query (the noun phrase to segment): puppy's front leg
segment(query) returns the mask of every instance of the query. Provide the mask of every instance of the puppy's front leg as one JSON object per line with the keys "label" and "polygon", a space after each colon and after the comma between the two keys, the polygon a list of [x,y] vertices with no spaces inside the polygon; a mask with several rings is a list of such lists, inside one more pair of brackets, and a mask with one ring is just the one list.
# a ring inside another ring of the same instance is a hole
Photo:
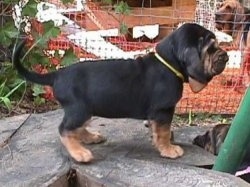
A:
{"label": "puppy's front leg", "polygon": [[170,124],[160,124],[154,121],[151,121],[151,125],[153,136],[153,143],[155,146],[159,151],[162,157],[173,158],[177,158],[183,155],[184,153],[183,149],[180,146],[171,144],[170,141],[171,137]]}

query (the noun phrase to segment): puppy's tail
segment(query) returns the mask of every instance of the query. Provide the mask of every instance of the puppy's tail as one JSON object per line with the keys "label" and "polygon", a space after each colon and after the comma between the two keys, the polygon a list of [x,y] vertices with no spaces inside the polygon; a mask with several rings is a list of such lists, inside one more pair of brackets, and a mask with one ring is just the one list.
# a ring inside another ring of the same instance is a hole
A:
{"label": "puppy's tail", "polygon": [[21,63],[20,61],[21,55],[22,50],[25,44],[25,41],[21,41],[14,49],[14,51],[12,57],[12,62],[17,70],[19,74],[29,81],[39,84],[43,85],[47,85],[52,86],[54,81],[55,76],[55,72],[53,72],[45,74],[41,74],[31,71],[27,70]]}

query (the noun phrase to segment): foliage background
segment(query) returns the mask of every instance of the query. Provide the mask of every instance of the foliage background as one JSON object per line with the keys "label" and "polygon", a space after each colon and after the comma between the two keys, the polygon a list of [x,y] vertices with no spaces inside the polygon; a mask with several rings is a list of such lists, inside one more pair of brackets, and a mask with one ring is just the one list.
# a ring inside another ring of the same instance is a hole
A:
{"label": "foliage background", "polygon": [[[35,16],[37,12],[37,5],[40,1],[29,0],[22,10],[22,19],[28,18],[31,28],[30,32],[24,32],[27,22],[22,22],[19,28],[16,27],[12,17],[13,7],[20,2],[17,0],[4,0],[0,2],[0,22],[1,26],[0,33],[0,100],[1,113],[5,110],[9,113],[21,103],[23,99],[28,97],[33,103],[35,105],[45,104],[46,100],[50,100],[54,98],[52,92],[48,87],[44,87],[37,85],[33,85],[28,83],[19,77],[12,65],[11,60],[11,55],[16,43],[24,39],[27,41],[27,47],[24,63],[26,67],[40,73],[45,73],[49,71],[54,70],[58,67],[59,62],[62,60],[57,51],[53,57],[46,55],[47,44],[49,40],[60,35],[60,29],[54,26],[54,23],[51,21],[39,23],[42,30],[38,30],[36,26]],[[65,52],[64,58],[67,61],[72,62],[76,60],[76,56],[74,55],[72,50],[69,49],[69,52]],[[63,3],[69,3],[73,0],[63,0]],[[58,64],[53,63],[54,59],[58,59]],[[64,61],[65,64],[70,64]]]}
{"label": "foliage background", "polygon": [[[52,39],[58,37],[61,33],[60,28],[54,25],[53,21],[41,22],[36,21],[37,7],[38,3],[43,2],[39,0],[29,0],[22,8],[21,23],[18,29],[15,25],[13,18],[13,7],[17,5],[21,6],[21,2],[23,4],[24,0],[2,0],[0,3],[0,117],[5,116],[10,114],[22,105],[25,101],[27,105],[32,105],[33,110],[38,106],[46,105],[46,103],[52,102],[51,105],[57,105],[53,99],[53,94],[51,88],[46,86],[45,87],[27,82],[21,78],[13,67],[11,61],[11,55],[16,43],[23,39],[26,39],[26,51],[24,54],[23,63],[26,67],[39,73],[46,73],[71,64],[77,61],[77,58],[72,48],[64,51],[64,55],[59,54],[59,51],[54,51],[53,55],[50,55],[47,50],[48,48],[48,42]],[[130,7],[124,1],[112,2],[112,0],[101,0],[105,3],[114,7],[116,13],[119,14],[120,28],[120,33],[123,34],[128,31],[126,24],[124,22],[124,16],[130,13]],[[74,0],[60,0],[64,4],[72,3]],[[31,29],[27,32],[27,23],[30,24]],[[2,116],[1,113],[6,113]]]}

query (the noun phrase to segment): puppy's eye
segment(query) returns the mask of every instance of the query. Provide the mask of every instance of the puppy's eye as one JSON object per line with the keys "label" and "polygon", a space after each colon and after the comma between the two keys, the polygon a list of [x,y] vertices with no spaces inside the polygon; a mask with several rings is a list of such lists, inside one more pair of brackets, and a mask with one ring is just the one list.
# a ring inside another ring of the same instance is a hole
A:
{"label": "puppy's eye", "polygon": [[222,3],[218,3],[218,7],[220,8],[224,6],[225,3],[221,2]]}
{"label": "puppy's eye", "polygon": [[212,46],[208,48],[207,51],[209,54],[214,53],[217,49],[213,46]]}

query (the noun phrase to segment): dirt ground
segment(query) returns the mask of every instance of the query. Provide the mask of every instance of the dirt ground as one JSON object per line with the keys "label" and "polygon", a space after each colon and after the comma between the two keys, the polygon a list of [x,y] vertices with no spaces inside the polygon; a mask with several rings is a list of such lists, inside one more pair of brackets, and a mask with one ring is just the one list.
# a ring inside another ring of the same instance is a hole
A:
{"label": "dirt ground", "polygon": [[46,103],[38,105],[35,105],[31,98],[30,97],[26,95],[21,102],[18,102],[12,103],[13,107],[10,112],[2,105],[0,105],[0,119],[5,117],[9,117],[17,115],[25,114],[30,113],[41,113],[53,110],[60,108],[59,104],[55,101],[47,101]]}

